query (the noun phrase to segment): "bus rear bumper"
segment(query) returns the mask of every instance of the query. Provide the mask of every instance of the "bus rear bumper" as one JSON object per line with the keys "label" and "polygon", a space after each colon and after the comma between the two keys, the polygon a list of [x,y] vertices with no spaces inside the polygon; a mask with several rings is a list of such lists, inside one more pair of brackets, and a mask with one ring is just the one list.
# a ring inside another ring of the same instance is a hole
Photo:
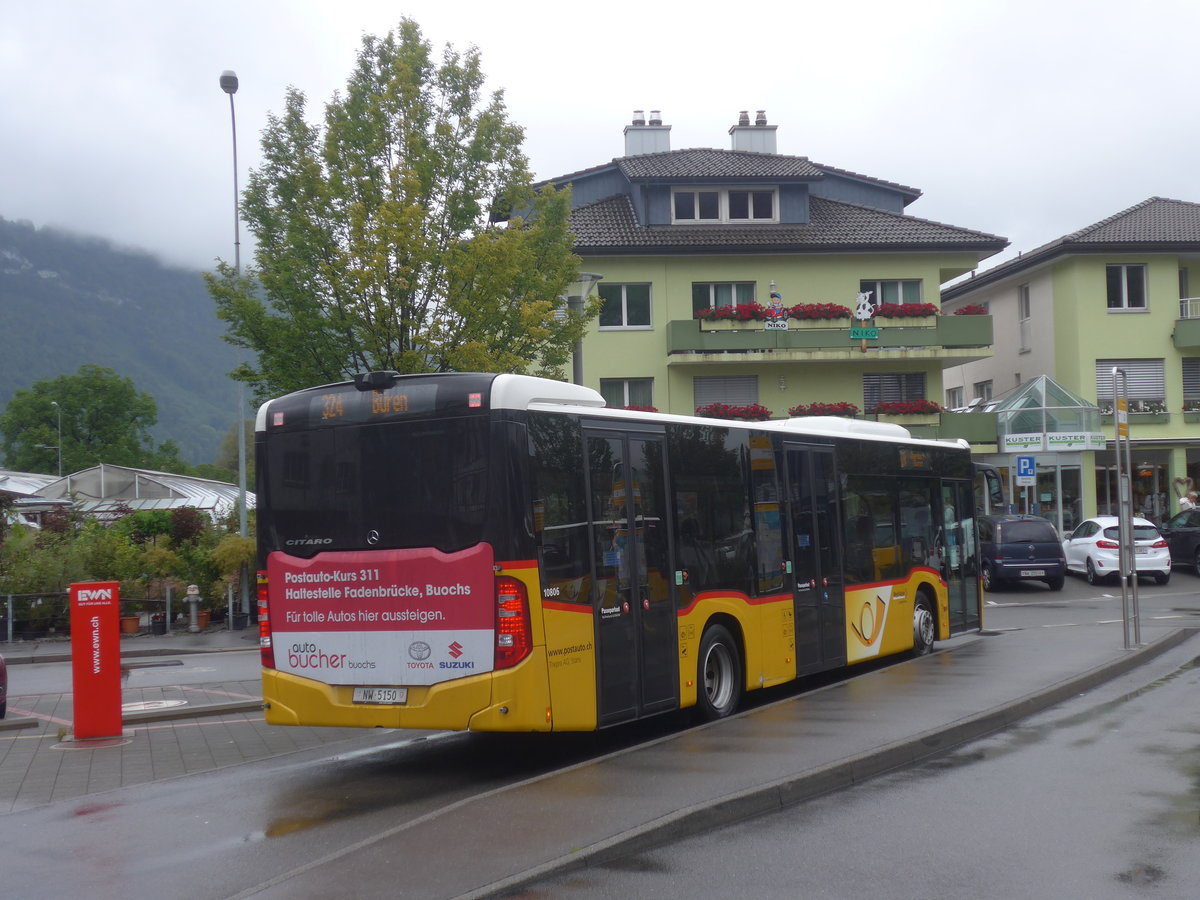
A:
{"label": "bus rear bumper", "polygon": [[531,657],[512,669],[466,677],[429,686],[408,686],[406,704],[354,704],[353,686],[328,684],[285,672],[263,670],[263,695],[266,722],[275,725],[440,730],[519,731],[550,731],[552,723],[543,649],[537,647]]}

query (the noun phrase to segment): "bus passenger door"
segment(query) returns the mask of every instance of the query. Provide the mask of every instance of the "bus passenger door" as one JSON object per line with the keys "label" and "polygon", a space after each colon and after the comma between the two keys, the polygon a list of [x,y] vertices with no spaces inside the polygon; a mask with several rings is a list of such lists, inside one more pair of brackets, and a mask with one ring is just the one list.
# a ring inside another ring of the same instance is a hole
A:
{"label": "bus passenger door", "polygon": [[838,522],[837,481],[832,448],[786,444],[789,501],[790,557],[793,565],[797,674],[804,674],[843,665],[846,661],[845,610]]}
{"label": "bus passenger door", "polygon": [[598,724],[603,727],[678,706],[678,663],[674,583],[666,514],[665,442],[661,436],[588,433],[587,440],[593,579],[593,602],[597,643]]}
{"label": "bus passenger door", "polygon": [[943,481],[941,485],[942,514],[939,547],[942,572],[947,584],[951,632],[956,632],[981,626],[981,606],[978,576],[979,571],[973,510],[974,500],[973,486],[965,482]]}

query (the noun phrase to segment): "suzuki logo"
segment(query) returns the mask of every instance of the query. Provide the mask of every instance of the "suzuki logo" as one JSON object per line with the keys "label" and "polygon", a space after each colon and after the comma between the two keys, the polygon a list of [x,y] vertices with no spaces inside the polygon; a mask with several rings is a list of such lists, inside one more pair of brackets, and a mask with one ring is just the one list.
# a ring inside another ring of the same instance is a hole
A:
{"label": "suzuki logo", "polygon": [[456,659],[463,655],[463,648],[461,644],[456,641],[449,644],[448,651],[452,658]]}

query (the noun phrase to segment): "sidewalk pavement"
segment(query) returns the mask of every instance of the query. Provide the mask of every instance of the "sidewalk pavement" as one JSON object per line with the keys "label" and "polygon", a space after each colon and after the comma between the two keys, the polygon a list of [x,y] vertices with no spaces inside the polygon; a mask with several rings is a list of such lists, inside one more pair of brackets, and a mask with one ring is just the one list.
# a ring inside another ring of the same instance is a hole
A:
{"label": "sidewalk pavement", "polygon": [[[0,814],[56,801],[238,764],[362,736],[362,729],[280,728],[266,725],[261,711],[261,681],[255,680],[140,688],[122,687],[123,736],[106,741],[73,742],[69,737],[74,718],[71,693],[21,694],[21,669],[28,664],[70,662],[70,640],[48,641],[0,644],[9,669],[8,717],[0,722]],[[214,627],[200,633],[178,632],[162,636],[124,635],[121,644],[122,669],[132,669],[175,657],[257,650],[257,629],[235,631]]]}

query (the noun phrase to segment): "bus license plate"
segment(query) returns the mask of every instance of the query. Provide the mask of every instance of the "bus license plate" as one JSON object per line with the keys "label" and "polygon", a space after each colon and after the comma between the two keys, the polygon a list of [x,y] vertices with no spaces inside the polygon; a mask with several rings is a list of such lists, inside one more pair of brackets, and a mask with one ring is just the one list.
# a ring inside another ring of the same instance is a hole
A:
{"label": "bus license plate", "polygon": [[408,688],[403,687],[356,687],[353,691],[353,703],[376,704],[406,704]]}
{"label": "bus license plate", "polygon": [[1045,575],[1044,570],[1020,570],[1020,577],[1041,577]]}

